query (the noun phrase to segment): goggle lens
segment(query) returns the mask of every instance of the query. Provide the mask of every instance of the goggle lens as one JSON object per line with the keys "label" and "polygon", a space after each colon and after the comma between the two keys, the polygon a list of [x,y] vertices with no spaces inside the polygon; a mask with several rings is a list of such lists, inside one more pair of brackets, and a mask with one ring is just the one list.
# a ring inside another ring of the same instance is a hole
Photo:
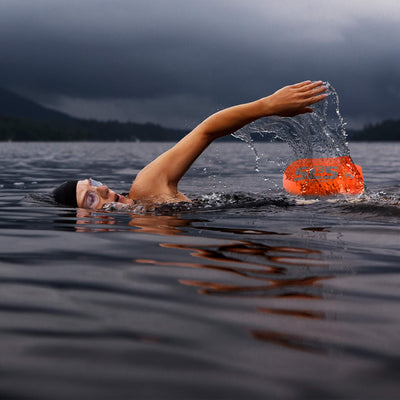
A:
{"label": "goggle lens", "polygon": [[102,183],[91,178],[89,178],[89,181],[91,185],[95,187],[100,187],[104,185]]}
{"label": "goggle lens", "polygon": [[90,192],[86,195],[85,202],[85,208],[94,209],[95,209],[98,204],[100,199],[99,199],[98,195],[94,192]]}

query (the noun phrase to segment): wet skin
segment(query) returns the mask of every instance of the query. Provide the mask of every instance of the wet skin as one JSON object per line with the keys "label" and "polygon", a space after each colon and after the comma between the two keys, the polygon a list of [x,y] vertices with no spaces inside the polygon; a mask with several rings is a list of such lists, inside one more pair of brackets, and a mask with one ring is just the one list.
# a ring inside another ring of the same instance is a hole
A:
{"label": "wet skin", "polygon": [[96,209],[100,209],[106,204],[115,202],[130,204],[134,202],[130,199],[126,198],[110,189],[106,185],[98,186],[92,186],[90,179],[88,179],[78,181],[76,192],[77,194],[77,199],[78,207],[83,208]]}

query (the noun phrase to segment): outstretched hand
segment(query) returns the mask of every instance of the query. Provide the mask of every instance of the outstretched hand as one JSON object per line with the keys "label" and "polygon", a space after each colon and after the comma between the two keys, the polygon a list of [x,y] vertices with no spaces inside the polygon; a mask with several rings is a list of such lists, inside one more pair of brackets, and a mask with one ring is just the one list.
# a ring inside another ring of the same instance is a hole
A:
{"label": "outstretched hand", "polygon": [[326,98],[328,94],[324,93],[327,89],[324,85],[322,81],[313,82],[309,81],[305,81],[297,84],[284,87],[266,98],[264,100],[268,102],[269,114],[285,117],[292,117],[301,114],[313,112],[311,105]]}

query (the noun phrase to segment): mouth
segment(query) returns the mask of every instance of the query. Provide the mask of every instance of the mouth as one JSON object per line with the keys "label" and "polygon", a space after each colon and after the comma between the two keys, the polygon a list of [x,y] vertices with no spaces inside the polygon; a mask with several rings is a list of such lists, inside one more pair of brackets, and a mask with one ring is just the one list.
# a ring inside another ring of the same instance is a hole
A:
{"label": "mouth", "polygon": [[115,195],[115,202],[122,202],[123,196],[116,194]]}

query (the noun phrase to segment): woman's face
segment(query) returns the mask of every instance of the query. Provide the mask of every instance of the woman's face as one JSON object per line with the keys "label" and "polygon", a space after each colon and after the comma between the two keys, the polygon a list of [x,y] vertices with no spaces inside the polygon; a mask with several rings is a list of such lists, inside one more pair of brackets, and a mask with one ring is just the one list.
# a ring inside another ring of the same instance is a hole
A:
{"label": "woman's face", "polygon": [[82,208],[91,209],[100,209],[106,204],[113,202],[120,202],[125,203],[126,198],[122,196],[109,189],[109,188],[101,183],[90,178],[88,179],[78,181],[77,188],[77,201],[78,207]]}

